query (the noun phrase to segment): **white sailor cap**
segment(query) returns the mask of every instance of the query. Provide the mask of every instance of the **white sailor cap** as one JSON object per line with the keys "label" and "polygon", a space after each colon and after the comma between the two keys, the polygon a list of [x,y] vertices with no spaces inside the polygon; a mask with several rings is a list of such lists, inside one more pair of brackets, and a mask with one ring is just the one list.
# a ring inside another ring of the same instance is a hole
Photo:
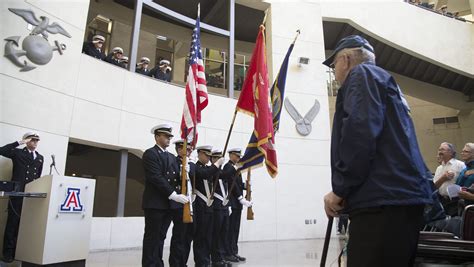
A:
{"label": "white sailor cap", "polygon": [[232,153],[240,157],[241,155],[241,149],[239,148],[232,148],[228,150],[229,155],[231,153]]}
{"label": "white sailor cap", "polygon": [[122,62],[128,63],[129,59],[127,56],[123,56],[120,60]]}
{"label": "white sailor cap", "polygon": [[148,63],[146,64],[150,63],[150,59],[147,57],[142,57],[140,60],[140,62],[144,63]]}
{"label": "white sailor cap", "polygon": [[24,140],[25,139],[29,138],[36,139],[40,140],[40,139],[39,135],[35,132],[28,132],[24,134],[22,139]]}
{"label": "white sailor cap", "polygon": [[170,61],[168,60],[163,59],[163,60],[160,61],[160,65],[161,65],[165,64],[170,65]]}
{"label": "white sailor cap", "polygon": [[115,47],[111,50],[115,53],[119,52],[119,53],[123,54],[123,49],[120,47]]}
{"label": "white sailor cap", "polygon": [[158,133],[163,133],[169,135],[167,136],[173,137],[172,132],[172,126],[170,124],[164,123],[166,124],[161,124],[156,126],[151,129],[151,133],[155,135],[160,134]]}
{"label": "white sailor cap", "polygon": [[101,35],[94,35],[92,39],[95,40],[102,40],[100,41],[105,42],[105,37]]}
{"label": "white sailor cap", "polygon": [[[181,146],[184,144],[184,139],[179,139],[173,142],[173,145],[174,143],[177,147],[178,145]],[[191,146],[191,144],[188,140],[187,145],[190,146]]]}
{"label": "white sailor cap", "polygon": [[202,151],[202,153],[203,151],[206,155],[211,156],[212,146],[208,145],[202,145],[204,146],[200,146],[196,148],[198,152],[198,153]]}
{"label": "white sailor cap", "polygon": [[220,149],[213,149],[211,152],[211,156],[214,157],[222,157],[222,150]]}

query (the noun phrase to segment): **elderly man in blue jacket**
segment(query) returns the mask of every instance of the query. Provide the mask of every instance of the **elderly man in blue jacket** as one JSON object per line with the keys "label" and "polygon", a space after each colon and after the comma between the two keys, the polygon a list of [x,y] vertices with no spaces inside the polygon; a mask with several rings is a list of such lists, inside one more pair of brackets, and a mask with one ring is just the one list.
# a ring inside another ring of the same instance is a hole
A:
{"label": "elderly man in blue jacket", "polygon": [[337,96],[331,143],[332,191],[324,197],[325,209],[328,216],[334,217],[341,213],[348,213],[350,218],[348,252],[348,266],[380,267],[413,265],[420,230],[423,224],[423,209],[426,204],[432,204],[430,181],[432,177],[422,158],[417,142],[409,107],[398,85],[390,74],[376,65],[373,47],[362,36],[352,35],[339,41],[334,52],[323,64],[334,69],[336,81],[341,85]]}

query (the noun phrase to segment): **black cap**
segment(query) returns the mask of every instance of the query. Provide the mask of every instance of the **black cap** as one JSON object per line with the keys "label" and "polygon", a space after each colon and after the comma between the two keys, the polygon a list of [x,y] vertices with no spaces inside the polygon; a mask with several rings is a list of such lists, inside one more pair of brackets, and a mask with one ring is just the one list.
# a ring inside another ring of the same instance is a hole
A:
{"label": "black cap", "polygon": [[373,48],[367,40],[362,37],[358,35],[352,35],[346,37],[342,39],[338,42],[334,51],[322,64],[323,64],[329,67],[331,63],[332,64],[337,53],[344,49],[349,48],[357,48],[359,47],[364,48],[373,53],[374,53],[374,49]]}

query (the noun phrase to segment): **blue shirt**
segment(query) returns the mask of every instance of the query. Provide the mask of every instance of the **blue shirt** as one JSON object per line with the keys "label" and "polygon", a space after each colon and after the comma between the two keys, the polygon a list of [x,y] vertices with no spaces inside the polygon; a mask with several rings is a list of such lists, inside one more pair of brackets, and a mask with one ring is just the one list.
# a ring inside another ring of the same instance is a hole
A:
{"label": "blue shirt", "polygon": [[334,117],[331,144],[332,184],[334,194],[344,198],[346,211],[350,211],[355,209],[391,205],[408,205],[431,204],[431,184],[432,176],[425,164],[420,153],[416,138],[414,126],[410,116],[410,110],[406,101],[396,82],[389,73],[373,64],[364,63],[354,67],[350,72],[339,90],[336,102],[336,111]]}
{"label": "blue shirt", "polygon": [[471,187],[474,183],[474,173],[470,174],[471,175],[466,175],[466,171],[473,170],[474,168],[474,161],[469,161],[471,162],[466,163],[466,168],[461,171],[456,181],[456,184],[461,186],[464,187]]}

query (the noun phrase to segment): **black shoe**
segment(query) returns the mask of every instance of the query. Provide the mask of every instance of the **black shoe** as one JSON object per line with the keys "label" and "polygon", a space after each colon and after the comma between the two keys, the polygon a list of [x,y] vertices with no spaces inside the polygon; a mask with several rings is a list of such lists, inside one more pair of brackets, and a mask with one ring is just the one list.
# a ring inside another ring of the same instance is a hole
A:
{"label": "black shoe", "polygon": [[233,256],[239,260],[237,261],[242,261],[240,262],[246,261],[246,258],[244,257],[242,257],[237,254]]}
{"label": "black shoe", "polygon": [[233,263],[239,262],[239,259],[233,255],[229,255],[231,256],[226,256],[224,257],[226,261],[231,262],[235,262]]}
{"label": "black shoe", "polygon": [[227,264],[227,262],[223,261],[216,261],[218,262],[213,262],[212,265],[214,267],[225,267],[229,266]]}
{"label": "black shoe", "polygon": [[8,263],[10,263],[14,261],[14,260],[13,256],[5,255],[3,258],[3,262]]}

